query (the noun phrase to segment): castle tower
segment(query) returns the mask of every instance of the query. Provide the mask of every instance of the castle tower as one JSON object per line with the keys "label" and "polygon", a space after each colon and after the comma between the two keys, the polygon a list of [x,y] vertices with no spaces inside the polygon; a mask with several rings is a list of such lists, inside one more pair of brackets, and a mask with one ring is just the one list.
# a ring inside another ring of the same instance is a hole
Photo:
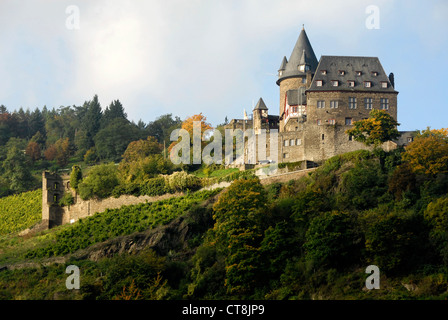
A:
{"label": "castle tower", "polygon": [[284,56],[279,70],[278,71],[278,79],[276,83],[280,88],[280,110],[279,114],[280,118],[279,129],[280,133],[284,131],[285,123],[283,120],[285,119],[285,107],[287,104],[286,96],[288,91],[293,90],[297,90],[302,87],[307,89],[310,85],[318,64],[318,62],[304,28],[302,28],[301,32],[292,52],[289,61]]}
{"label": "castle tower", "polygon": [[[260,129],[266,129],[266,123],[268,122],[268,109],[265,104],[262,98],[261,97],[253,110],[253,125],[254,133],[256,134],[260,134]],[[267,127],[268,130],[270,128],[268,127]]]}
{"label": "castle tower", "polygon": [[58,224],[57,206],[55,206],[62,196],[64,191],[63,181],[59,175],[50,173],[45,170],[42,174],[42,220],[46,227],[46,228],[50,228],[53,226]]}

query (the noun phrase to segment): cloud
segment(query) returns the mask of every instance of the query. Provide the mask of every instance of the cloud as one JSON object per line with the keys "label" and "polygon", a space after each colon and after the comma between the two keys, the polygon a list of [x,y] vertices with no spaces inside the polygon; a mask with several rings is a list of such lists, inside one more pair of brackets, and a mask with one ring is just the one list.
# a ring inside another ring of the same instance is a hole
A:
{"label": "cloud", "polygon": [[[241,116],[243,109],[249,110],[251,102],[263,96],[273,114],[278,113],[278,90],[273,77],[266,74],[275,74],[283,56],[289,56],[304,23],[317,56],[342,52],[347,55],[365,36],[365,9],[372,1],[349,0],[344,2],[328,0],[307,1],[287,0],[216,0],[124,1],[112,0],[82,1],[25,1],[26,6],[12,1],[1,2],[0,18],[5,25],[0,30],[0,39],[3,48],[0,54],[0,101],[11,108],[44,106],[78,105],[98,94],[103,107],[115,99],[120,99],[130,117],[136,121],[140,118],[147,122],[164,113],[172,113],[183,118],[202,111],[213,124],[221,122],[226,114],[229,118]],[[68,5],[78,5],[80,16],[80,30],[70,30],[66,28]],[[374,2],[386,13],[393,5],[391,1],[379,0]]]}

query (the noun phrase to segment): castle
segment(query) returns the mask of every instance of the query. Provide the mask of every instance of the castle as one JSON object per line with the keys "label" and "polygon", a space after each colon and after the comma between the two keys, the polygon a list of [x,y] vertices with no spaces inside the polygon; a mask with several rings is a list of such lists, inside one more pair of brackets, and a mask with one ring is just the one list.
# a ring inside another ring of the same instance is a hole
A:
{"label": "castle", "polygon": [[[229,129],[253,129],[256,136],[263,128],[268,134],[271,129],[278,129],[278,162],[312,161],[318,163],[335,155],[351,151],[368,148],[344,132],[351,128],[355,121],[368,118],[372,109],[385,110],[397,121],[397,92],[394,88],[394,78],[392,73],[387,76],[378,58],[357,56],[321,56],[319,62],[303,27],[289,59],[285,56],[281,62],[276,83],[280,88],[279,115],[269,115],[267,107],[261,97],[253,110],[252,119],[232,119],[224,128]],[[385,143],[382,148],[392,149],[399,145],[404,145],[412,140],[410,132],[401,132],[402,136],[397,141]]]}

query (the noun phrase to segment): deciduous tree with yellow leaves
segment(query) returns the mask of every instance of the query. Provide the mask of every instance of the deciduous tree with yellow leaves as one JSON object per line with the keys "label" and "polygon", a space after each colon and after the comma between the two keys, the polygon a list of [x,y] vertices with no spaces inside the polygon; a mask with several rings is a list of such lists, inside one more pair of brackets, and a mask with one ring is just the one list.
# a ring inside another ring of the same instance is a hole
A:
{"label": "deciduous tree with yellow leaves", "polygon": [[376,147],[387,141],[389,141],[398,138],[400,135],[397,129],[399,123],[388,113],[384,110],[374,110],[369,113],[369,118],[358,121],[355,122],[353,128],[346,131],[347,134],[353,136],[356,141],[362,142],[368,146],[373,145]]}

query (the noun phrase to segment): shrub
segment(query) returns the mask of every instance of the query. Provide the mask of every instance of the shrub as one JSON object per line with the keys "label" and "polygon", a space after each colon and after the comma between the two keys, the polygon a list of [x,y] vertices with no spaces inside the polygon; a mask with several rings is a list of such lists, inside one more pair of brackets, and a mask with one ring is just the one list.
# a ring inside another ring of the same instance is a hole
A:
{"label": "shrub", "polygon": [[176,172],[169,176],[165,176],[165,184],[167,188],[170,192],[176,192],[183,191],[188,189],[193,191],[201,188],[201,181],[199,178],[184,171]]}
{"label": "shrub", "polygon": [[424,218],[427,223],[431,228],[430,234],[430,238],[431,242],[435,245],[445,265],[448,265],[448,197],[444,197],[436,200],[428,204],[427,208],[424,212]]}
{"label": "shrub", "polygon": [[411,212],[402,212],[402,210],[390,212],[390,209],[385,209],[383,213],[381,208],[366,213],[361,219],[366,222],[365,239],[366,258],[368,262],[376,265],[382,270],[389,272],[407,271],[416,268],[420,262],[424,262],[429,250],[427,250],[427,241],[425,234],[421,217]]}
{"label": "shrub", "polygon": [[311,262],[315,266],[322,266],[339,268],[344,267],[355,261],[360,257],[359,237],[355,231],[355,225],[349,214],[341,212],[334,211],[320,214],[311,221],[309,228],[306,233],[306,241],[304,245],[306,257],[306,260]]}
{"label": "shrub", "polygon": [[158,196],[167,193],[167,190],[164,177],[158,177],[147,180],[141,188],[141,195]]}
{"label": "shrub", "polygon": [[81,183],[82,179],[82,173],[81,169],[78,165],[74,165],[72,168],[72,171],[70,175],[70,185],[74,190],[78,191],[79,183]]}
{"label": "shrub", "polygon": [[114,189],[119,183],[117,175],[117,169],[114,163],[104,164],[93,167],[86,178],[79,185],[79,193],[80,197],[84,200],[94,197],[103,198],[109,197]]}
{"label": "shrub", "polygon": [[73,204],[74,204],[74,199],[71,193],[69,191],[68,193],[64,193],[63,197],[59,200],[59,205],[64,206],[69,206]]}

